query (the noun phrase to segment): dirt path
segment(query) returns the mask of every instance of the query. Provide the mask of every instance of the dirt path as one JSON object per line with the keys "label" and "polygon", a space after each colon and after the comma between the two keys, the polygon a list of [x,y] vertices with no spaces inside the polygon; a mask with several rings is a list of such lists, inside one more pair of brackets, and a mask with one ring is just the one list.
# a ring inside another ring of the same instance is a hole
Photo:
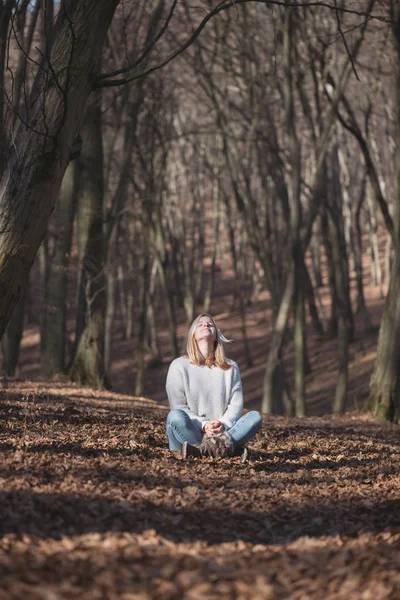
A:
{"label": "dirt path", "polygon": [[400,521],[399,476],[400,440],[398,428],[379,425],[361,413],[351,413],[344,417],[307,418],[302,420],[270,418],[251,447],[251,460],[243,466],[238,459],[182,461],[167,450],[163,424],[167,411],[152,401],[73,387],[30,384],[26,382],[0,391],[1,429],[0,598],[44,600],[72,599],[177,600],[226,599],[257,600],[289,598],[300,600],[375,600],[400,598]]}

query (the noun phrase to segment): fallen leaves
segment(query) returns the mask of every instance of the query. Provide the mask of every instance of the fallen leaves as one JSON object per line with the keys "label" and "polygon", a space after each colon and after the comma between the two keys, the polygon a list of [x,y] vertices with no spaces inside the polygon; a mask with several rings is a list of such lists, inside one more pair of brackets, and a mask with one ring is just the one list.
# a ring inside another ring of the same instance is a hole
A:
{"label": "fallen leaves", "polygon": [[362,415],[296,420],[270,418],[251,445],[251,461],[243,465],[237,460],[182,460],[168,451],[165,433],[165,410],[143,400],[116,403],[75,387],[70,398],[65,384],[61,394],[51,395],[48,388],[23,396],[9,388],[0,393],[0,409],[3,417],[0,433],[1,466],[0,471],[0,599],[57,600],[61,599],[190,600],[231,598],[237,600],[321,600],[395,600],[400,597],[400,522],[399,475],[400,441],[397,428],[385,428]]}

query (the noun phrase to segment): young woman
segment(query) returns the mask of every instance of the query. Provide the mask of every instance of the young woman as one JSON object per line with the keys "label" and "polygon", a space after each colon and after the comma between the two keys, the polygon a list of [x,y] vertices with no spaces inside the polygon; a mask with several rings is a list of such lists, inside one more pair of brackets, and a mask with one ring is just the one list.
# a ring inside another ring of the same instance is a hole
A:
{"label": "young woman", "polygon": [[243,463],[247,456],[247,450],[242,447],[259,431],[262,421],[261,415],[255,411],[248,412],[242,417],[243,405],[242,387],[239,369],[235,362],[225,357],[224,343],[230,342],[221,333],[210,315],[203,313],[196,318],[189,329],[187,343],[187,355],[175,359],[171,364],[167,375],[166,390],[171,410],[168,415],[166,427],[170,449],[176,451],[181,450],[183,458],[190,456],[208,456],[221,457],[241,455]]}

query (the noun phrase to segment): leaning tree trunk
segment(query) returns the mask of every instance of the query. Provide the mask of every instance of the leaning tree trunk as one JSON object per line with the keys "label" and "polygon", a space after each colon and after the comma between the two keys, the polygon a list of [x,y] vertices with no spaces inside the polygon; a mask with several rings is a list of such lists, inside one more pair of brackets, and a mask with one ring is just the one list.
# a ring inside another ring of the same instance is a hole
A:
{"label": "leaning tree trunk", "polygon": [[104,188],[103,181],[103,159],[101,121],[101,94],[97,91],[86,117],[83,135],[83,195],[79,198],[78,209],[78,248],[80,268],[78,308],[75,345],[76,351],[70,373],[71,379],[94,386],[102,386],[105,382],[104,345],[104,329],[106,302],[104,266],[105,262],[105,241],[103,223]]}
{"label": "leaning tree trunk", "polygon": [[14,308],[27,283],[30,270],[46,229],[80,124],[87,98],[92,89],[95,70],[107,30],[119,0],[65,0],[61,5],[55,29],[53,45],[38,71],[27,107],[24,123],[20,126],[11,149],[8,164],[0,185],[0,297],[0,337],[4,333]]}

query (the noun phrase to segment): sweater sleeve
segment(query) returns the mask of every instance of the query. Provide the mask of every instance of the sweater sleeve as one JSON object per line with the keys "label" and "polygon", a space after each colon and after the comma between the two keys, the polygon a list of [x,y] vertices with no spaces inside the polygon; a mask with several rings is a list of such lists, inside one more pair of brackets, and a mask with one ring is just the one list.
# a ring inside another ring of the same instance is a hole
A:
{"label": "sweater sleeve", "polygon": [[171,410],[179,409],[185,411],[191,419],[197,423],[202,427],[207,420],[207,418],[198,416],[189,407],[187,401],[184,384],[184,371],[179,362],[178,358],[171,363],[167,374],[166,385],[166,390],[169,403]]}
{"label": "sweater sleeve", "polygon": [[241,416],[243,409],[243,400],[242,385],[239,368],[237,364],[234,361],[231,368],[231,390],[228,405],[224,413],[220,419],[226,429],[229,429],[234,426]]}

